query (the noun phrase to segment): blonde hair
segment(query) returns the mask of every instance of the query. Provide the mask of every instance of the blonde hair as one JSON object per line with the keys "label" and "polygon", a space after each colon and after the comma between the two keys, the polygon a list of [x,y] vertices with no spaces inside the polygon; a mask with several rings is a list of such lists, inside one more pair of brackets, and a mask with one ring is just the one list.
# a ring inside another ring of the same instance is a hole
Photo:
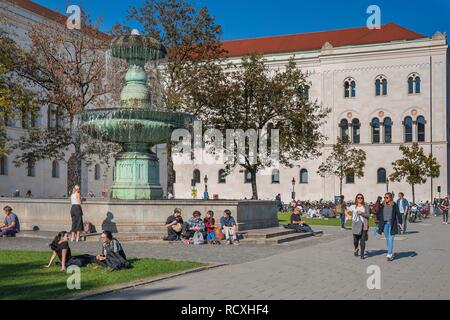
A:
{"label": "blonde hair", "polygon": [[74,194],[80,191],[81,189],[79,185],[75,185],[72,190],[72,194]]}

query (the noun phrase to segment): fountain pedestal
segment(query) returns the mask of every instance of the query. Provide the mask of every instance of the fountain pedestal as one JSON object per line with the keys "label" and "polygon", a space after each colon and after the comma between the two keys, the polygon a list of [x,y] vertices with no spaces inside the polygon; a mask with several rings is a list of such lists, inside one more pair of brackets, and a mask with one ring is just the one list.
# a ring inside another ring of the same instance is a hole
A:
{"label": "fountain pedestal", "polygon": [[163,189],[160,184],[159,171],[159,161],[157,155],[151,152],[135,150],[119,153],[115,158],[114,181],[111,191],[111,198],[117,200],[138,200],[159,199],[163,199]]}

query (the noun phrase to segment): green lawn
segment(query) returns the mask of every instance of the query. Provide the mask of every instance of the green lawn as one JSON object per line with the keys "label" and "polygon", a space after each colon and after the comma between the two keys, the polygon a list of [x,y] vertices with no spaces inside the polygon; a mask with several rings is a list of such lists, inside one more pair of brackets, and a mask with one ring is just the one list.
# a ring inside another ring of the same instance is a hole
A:
{"label": "green lawn", "polygon": [[[307,224],[312,226],[316,225],[335,226],[340,227],[341,223],[339,218],[324,220],[326,219],[312,219],[302,216],[302,220],[306,222]],[[281,225],[282,224],[288,224],[290,221],[290,217],[291,213],[287,212],[282,212],[278,213],[278,219]],[[371,227],[375,227],[375,223],[372,217],[370,220],[370,225]],[[347,221],[346,225],[347,227],[351,227],[352,223],[351,221]]]}
{"label": "green lawn", "polygon": [[129,259],[133,266],[132,269],[117,271],[111,271],[94,265],[81,269],[81,290],[68,290],[66,284],[67,280],[70,275],[60,271],[60,266],[55,266],[48,269],[44,267],[48,262],[50,256],[50,252],[8,251],[0,251],[0,300],[11,299],[55,299],[66,298],[78,293],[120,283],[124,283],[149,277],[181,271],[202,266],[204,264],[192,262],[180,262],[167,260],[147,259]]}

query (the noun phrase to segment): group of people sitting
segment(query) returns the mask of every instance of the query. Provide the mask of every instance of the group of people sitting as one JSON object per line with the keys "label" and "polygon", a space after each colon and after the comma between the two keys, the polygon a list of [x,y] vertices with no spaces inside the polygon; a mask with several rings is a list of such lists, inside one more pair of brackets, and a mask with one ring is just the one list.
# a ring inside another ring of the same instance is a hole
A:
{"label": "group of people sitting", "polygon": [[206,213],[206,217],[202,219],[202,215],[200,211],[195,211],[192,216],[187,221],[183,221],[181,209],[176,208],[173,214],[168,217],[165,226],[167,229],[168,234],[165,238],[166,241],[181,241],[186,245],[193,244],[198,245],[206,243],[215,245],[217,244],[221,244],[220,240],[225,238],[227,244],[239,245],[238,234],[238,226],[230,210],[225,210],[222,217],[221,216],[218,226],[214,217],[214,212],[210,210]]}
{"label": "group of people sitting", "polygon": [[57,258],[59,258],[62,272],[65,271],[67,267],[72,266],[84,267],[91,264],[96,264],[106,268],[109,268],[113,270],[126,269],[131,267],[131,265],[128,261],[122,246],[118,240],[112,236],[111,231],[103,231],[100,237],[100,240],[102,244],[101,253],[95,256],[87,254],[83,255],[73,256],[71,250],[69,243],[70,235],[67,231],[60,231],[49,245],[49,246],[52,251],[52,255],[48,264],[47,268],[51,267]]}

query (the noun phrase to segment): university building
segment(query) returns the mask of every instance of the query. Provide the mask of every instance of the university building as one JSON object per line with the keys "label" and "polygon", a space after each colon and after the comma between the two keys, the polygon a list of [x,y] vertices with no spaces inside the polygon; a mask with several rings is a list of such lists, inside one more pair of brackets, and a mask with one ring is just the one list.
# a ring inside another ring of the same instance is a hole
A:
{"label": "university building", "polygon": [[[343,194],[348,198],[353,198],[356,193],[363,192],[371,202],[388,190],[396,192],[402,191],[411,199],[411,191],[407,183],[389,183],[387,178],[392,171],[392,162],[401,158],[400,145],[418,142],[428,153],[432,152],[441,165],[441,176],[436,179],[429,179],[427,183],[416,187],[417,200],[428,200],[438,196],[439,188],[443,197],[449,190],[449,90],[449,60],[446,36],[438,32],[432,36],[422,35],[392,23],[381,26],[381,30],[370,30],[365,27],[331,31],[230,41],[223,42],[231,61],[239,63],[241,56],[253,52],[262,53],[270,67],[275,69],[283,68],[293,56],[299,68],[306,73],[310,82],[309,97],[332,110],[322,130],[328,138],[320,158],[308,161],[299,161],[294,167],[275,170],[270,174],[257,176],[259,195],[261,199],[272,199],[280,192],[284,201],[289,201],[293,189],[300,200],[332,200],[339,192],[339,179],[332,176],[322,178],[317,173],[319,165],[326,159],[338,137],[348,140],[368,154],[364,178],[347,177],[343,187]],[[180,198],[191,198],[191,180],[196,179],[199,198],[203,193],[205,185],[204,178],[208,177],[208,190],[211,196],[235,199],[251,198],[252,192],[249,176],[242,168],[238,168],[228,176],[224,176],[224,168],[219,165],[176,165],[175,197]],[[67,182],[67,162],[39,161],[31,171],[25,167],[15,168],[12,164],[13,155],[0,161],[0,195],[10,195],[17,187],[23,193],[30,188],[36,196],[61,196],[61,190],[65,190]],[[62,15],[27,0],[8,0],[1,12],[14,27],[21,41],[26,41],[25,31],[29,23],[45,20],[61,21]],[[97,165],[83,170],[83,189],[98,194],[104,186],[109,187],[112,182],[111,171]],[[35,125],[54,125],[54,114],[43,106]],[[160,158],[161,184],[166,187],[167,175],[164,146],[157,146],[157,152]],[[26,130],[19,121],[7,128],[11,137],[17,137]]]}

